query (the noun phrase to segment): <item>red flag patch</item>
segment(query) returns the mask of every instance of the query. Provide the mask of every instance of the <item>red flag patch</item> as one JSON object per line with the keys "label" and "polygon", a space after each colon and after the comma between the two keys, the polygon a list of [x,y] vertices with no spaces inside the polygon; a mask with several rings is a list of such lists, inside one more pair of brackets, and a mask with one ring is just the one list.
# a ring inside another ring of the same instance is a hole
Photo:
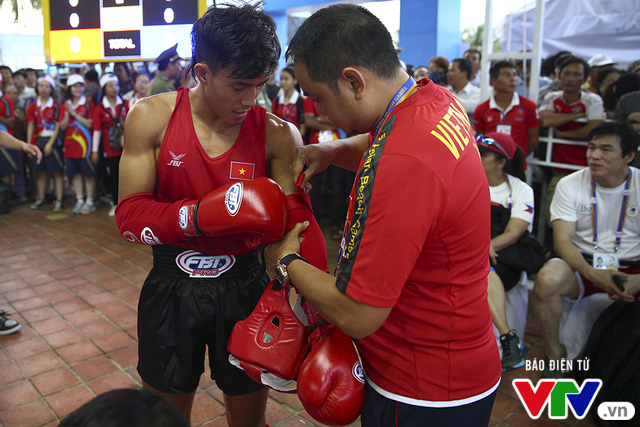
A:
{"label": "red flag patch", "polygon": [[241,180],[254,180],[255,164],[251,163],[238,162],[232,161],[230,167],[230,179]]}

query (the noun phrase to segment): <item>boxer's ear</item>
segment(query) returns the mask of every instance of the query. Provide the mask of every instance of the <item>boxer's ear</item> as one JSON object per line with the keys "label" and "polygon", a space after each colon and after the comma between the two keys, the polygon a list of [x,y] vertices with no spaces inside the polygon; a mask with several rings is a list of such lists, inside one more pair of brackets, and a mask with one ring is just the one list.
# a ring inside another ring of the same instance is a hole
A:
{"label": "boxer's ear", "polygon": [[358,68],[352,67],[347,67],[342,70],[341,79],[348,84],[348,90],[352,93],[356,100],[360,100],[364,97],[366,90],[366,81],[364,76],[362,72]]}
{"label": "boxer's ear", "polygon": [[194,66],[194,70],[197,77],[200,82],[206,83],[211,73],[209,68],[205,63],[199,62]]}

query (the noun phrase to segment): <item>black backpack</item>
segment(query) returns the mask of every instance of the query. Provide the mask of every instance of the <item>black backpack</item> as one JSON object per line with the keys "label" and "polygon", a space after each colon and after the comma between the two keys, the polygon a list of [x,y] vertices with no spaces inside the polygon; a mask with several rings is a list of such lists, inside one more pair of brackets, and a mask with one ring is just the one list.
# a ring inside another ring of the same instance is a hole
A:
{"label": "black backpack", "polygon": [[616,301],[601,313],[594,324],[580,359],[589,358],[589,371],[574,369],[572,377],[580,384],[587,378],[599,379],[603,381],[602,387],[596,396],[590,410],[592,419],[596,425],[601,426],[605,425],[597,414],[597,408],[603,402],[630,402],[635,406],[636,414],[632,420],[624,421],[610,421],[608,425],[613,426],[631,425],[636,426],[640,425],[640,303],[637,299],[634,303]]}

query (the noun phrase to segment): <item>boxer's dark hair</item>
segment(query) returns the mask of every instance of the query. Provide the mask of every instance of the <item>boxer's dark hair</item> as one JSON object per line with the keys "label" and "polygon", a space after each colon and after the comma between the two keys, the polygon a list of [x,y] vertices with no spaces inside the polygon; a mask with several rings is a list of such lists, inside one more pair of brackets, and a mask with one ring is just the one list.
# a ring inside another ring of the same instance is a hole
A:
{"label": "boxer's dark hair", "polygon": [[194,66],[198,63],[205,63],[210,69],[214,75],[221,69],[230,68],[229,76],[233,78],[250,79],[270,75],[277,67],[281,51],[280,44],[276,34],[276,25],[272,18],[259,9],[260,4],[253,5],[245,4],[241,6],[226,4],[210,7],[201,18],[196,21],[191,31],[192,55],[189,70],[195,78]]}
{"label": "boxer's dark hair", "polygon": [[386,28],[378,18],[365,8],[354,4],[336,4],[317,11],[300,26],[291,41],[286,53],[287,58],[305,64],[310,77],[315,81],[327,85],[333,92],[338,93],[338,79],[343,69],[350,66],[359,66],[367,68],[383,78],[391,78],[395,76],[401,64],[390,34]]}

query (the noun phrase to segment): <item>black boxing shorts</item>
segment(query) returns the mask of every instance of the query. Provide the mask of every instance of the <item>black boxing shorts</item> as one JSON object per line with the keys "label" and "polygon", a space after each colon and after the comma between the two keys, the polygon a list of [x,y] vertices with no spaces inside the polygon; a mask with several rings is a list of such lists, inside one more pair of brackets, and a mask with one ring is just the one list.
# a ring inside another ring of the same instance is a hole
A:
{"label": "black boxing shorts", "polygon": [[164,393],[175,394],[190,393],[196,389],[204,369],[205,346],[209,347],[209,361],[211,377],[225,394],[232,396],[245,394],[260,390],[262,386],[252,380],[241,370],[230,364],[228,360],[227,343],[235,323],[248,317],[260,298],[269,280],[257,256],[258,250],[236,256],[211,256],[184,248],[168,246],[153,246],[154,266],[144,283],[139,300],[138,317],[139,355],[138,371],[142,379],[153,388]]}

